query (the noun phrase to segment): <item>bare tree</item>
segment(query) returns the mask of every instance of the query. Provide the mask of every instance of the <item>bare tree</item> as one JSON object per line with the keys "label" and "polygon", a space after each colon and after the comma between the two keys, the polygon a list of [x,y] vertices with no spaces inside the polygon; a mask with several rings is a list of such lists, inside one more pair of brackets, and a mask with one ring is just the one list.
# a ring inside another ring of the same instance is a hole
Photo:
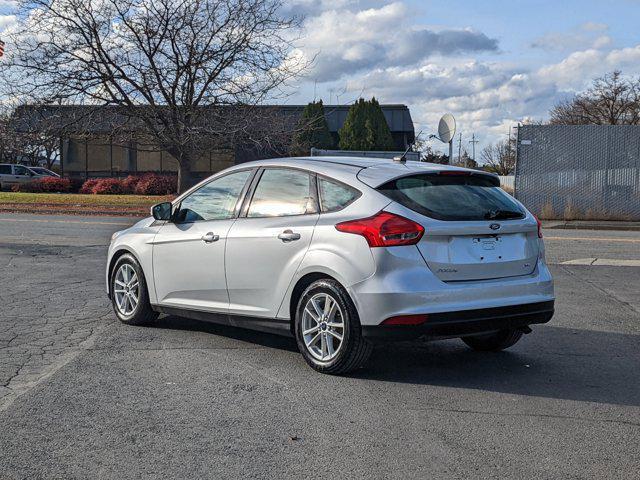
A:
{"label": "bare tree", "polygon": [[429,138],[420,131],[416,137],[411,150],[420,153],[420,161],[441,164],[448,164],[449,162],[448,155],[434,151],[429,142]]}
{"label": "bare tree", "polygon": [[15,135],[11,127],[10,115],[3,111],[0,115],[0,163],[15,163],[20,155],[20,148]]}
{"label": "bare tree", "polygon": [[588,124],[603,125],[640,125],[640,78],[634,80],[625,78],[620,71],[615,71],[600,78],[595,79],[591,87],[584,92],[575,96],[570,100],[557,104],[550,112],[550,123],[560,125],[584,125]]}
{"label": "bare tree", "polygon": [[[248,142],[269,141],[268,109],[254,107],[280,94],[287,81],[301,73],[307,62],[292,53],[299,19],[281,17],[281,0],[20,0],[23,20],[7,34],[6,42],[12,46],[3,70],[4,84],[15,87],[11,93],[47,104],[58,102],[117,107],[114,125],[120,129],[119,134],[135,131],[175,157],[179,165],[179,191],[190,186],[192,162],[211,148],[230,148],[239,137]],[[94,108],[91,121],[104,121],[102,111]]]}
{"label": "bare tree", "polygon": [[481,159],[485,169],[499,175],[509,175],[513,173],[515,167],[516,155],[514,142],[506,139],[494,144],[489,145],[482,150],[481,155]]}

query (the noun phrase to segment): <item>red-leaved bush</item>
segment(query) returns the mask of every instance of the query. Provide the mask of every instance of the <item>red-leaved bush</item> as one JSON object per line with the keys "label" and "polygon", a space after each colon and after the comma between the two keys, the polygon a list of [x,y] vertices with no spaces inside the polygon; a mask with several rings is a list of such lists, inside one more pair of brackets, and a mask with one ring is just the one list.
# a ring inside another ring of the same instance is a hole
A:
{"label": "red-leaved bush", "polygon": [[78,192],[78,193],[83,194],[93,194],[93,189],[97,183],[99,179],[89,179],[84,182],[80,188]]}
{"label": "red-leaved bush", "polygon": [[92,192],[94,194],[101,195],[108,194],[121,194],[125,193],[123,186],[123,182],[121,179],[113,178],[102,178],[104,179],[99,179],[93,187]]}
{"label": "red-leaved bush", "polygon": [[61,192],[65,193],[71,191],[71,182],[68,178],[49,177],[45,177],[27,183],[17,184],[12,186],[12,191],[17,192],[49,193],[56,193]]}
{"label": "red-leaved bush", "polygon": [[166,195],[175,193],[177,189],[177,177],[174,175],[161,175],[152,173],[148,173],[141,176],[130,175],[124,179],[116,178],[110,178],[90,179],[84,182],[78,193],[91,194],[128,194],[151,195]]}
{"label": "red-leaved bush", "polygon": [[138,183],[142,177],[134,175],[130,175],[128,176],[122,180],[122,186],[125,193],[135,193],[135,190]]}
{"label": "red-leaved bush", "polygon": [[135,193],[141,195],[167,195],[175,193],[177,190],[177,177],[172,175],[167,175],[147,174],[142,176],[138,182],[135,189]]}

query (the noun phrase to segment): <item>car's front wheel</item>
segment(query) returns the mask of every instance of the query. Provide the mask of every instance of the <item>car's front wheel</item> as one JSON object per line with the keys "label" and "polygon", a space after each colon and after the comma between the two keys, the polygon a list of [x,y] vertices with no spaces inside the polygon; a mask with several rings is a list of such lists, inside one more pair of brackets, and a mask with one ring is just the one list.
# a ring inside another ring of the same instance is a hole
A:
{"label": "car's front wheel", "polygon": [[121,322],[131,325],[147,325],[153,323],[159,315],[151,308],[144,274],[141,267],[133,255],[127,253],[118,258],[112,270],[110,282],[112,306],[116,315]]}
{"label": "car's front wheel", "polygon": [[345,374],[358,368],[366,362],[371,353],[372,345],[362,337],[360,321],[355,306],[345,289],[333,279],[322,279],[311,284],[301,295],[296,311],[295,324],[295,335],[299,350],[309,365],[319,372],[331,374]]}
{"label": "car's front wheel", "polygon": [[519,341],[523,334],[522,330],[509,329],[501,330],[493,333],[463,337],[462,340],[471,348],[478,351],[500,351],[510,347]]}

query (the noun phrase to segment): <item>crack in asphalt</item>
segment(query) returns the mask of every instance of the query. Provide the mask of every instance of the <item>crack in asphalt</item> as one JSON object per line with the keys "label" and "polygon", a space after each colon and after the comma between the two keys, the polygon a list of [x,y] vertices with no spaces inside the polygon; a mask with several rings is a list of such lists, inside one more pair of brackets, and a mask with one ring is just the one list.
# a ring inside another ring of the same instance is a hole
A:
{"label": "crack in asphalt", "polygon": [[[113,322],[108,303],[102,294],[102,277],[95,275],[96,269],[103,270],[102,257],[95,255],[96,249],[88,247],[68,247],[43,245],[5,244],[0,249],[0,260],[8,257],[8,261],[0,262],[6,266],[0,279],[0,375],[0,410],[4,410],[18,398],[50,376],[93,344],[89,339],[95,339],[101,330]],[[79,286],[83,286],[81,295],[74,294]]]}
{"label": "crack in asphalt", "polygon": [[640,422],[621,420],[607,419],[603,418],[599,419],[577,416],[524,412],[520,413],[516,412],[494,412],[479,410],[464,409],[433,407],[421,409],[412,408],[409,410],[418,411],[435,411],[451,413],[458,413],[484,415],[512,417],[521,417],[544,418],[571,420],[593,423],[606,423],[626,425],[640,427]]}
{"label": "crack in asphalt", "polygon": [[558,264],[557,266],[564,271],[569,275],[577,279],[586,283],[592,287],[596,290],[608,297],[614,300],[631,312],[636,315],[640,315],[640,311],[632,304],[618,297],[615,293],[608,290],[598,285],[589,279],[578,275],[565,265]]}

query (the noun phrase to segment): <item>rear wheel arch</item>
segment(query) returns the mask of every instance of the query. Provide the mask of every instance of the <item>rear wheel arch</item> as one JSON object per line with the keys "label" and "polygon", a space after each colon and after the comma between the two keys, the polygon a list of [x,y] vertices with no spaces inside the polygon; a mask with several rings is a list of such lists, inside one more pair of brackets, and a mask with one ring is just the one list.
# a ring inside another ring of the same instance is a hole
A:
{"label": "rear wheel arch", "polygon": [[295,335],[295,320],[298,303],[302,295],[309,285],[318,280],[325,279],[329,279],[341,283],[336,278],[326,273],[320,272],[312,272],[306,274],[299,279],[294,287],[290,298],[289,305],[290,327],[291,333]]}

